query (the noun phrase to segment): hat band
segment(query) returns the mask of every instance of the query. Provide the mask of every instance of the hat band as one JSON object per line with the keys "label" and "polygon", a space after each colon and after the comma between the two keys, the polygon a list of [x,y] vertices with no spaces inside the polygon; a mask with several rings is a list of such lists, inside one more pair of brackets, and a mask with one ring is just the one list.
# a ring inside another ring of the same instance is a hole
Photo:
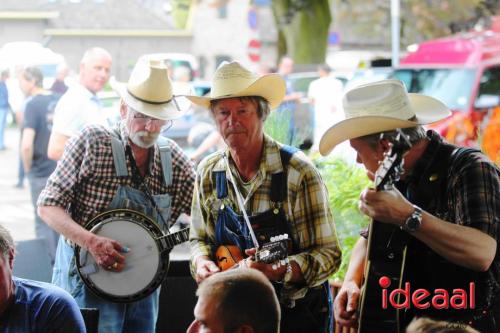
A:
{"label": "hat band", "polygon": [[146,100],[139,97],[135,95],[127,88],[127,92],[132,96],[138,100],[142,102],[148,103],[151,104],[158,105],[168,103],[171,101],[172,101],[173,98],[170,99],[165,101],[157,102]]}

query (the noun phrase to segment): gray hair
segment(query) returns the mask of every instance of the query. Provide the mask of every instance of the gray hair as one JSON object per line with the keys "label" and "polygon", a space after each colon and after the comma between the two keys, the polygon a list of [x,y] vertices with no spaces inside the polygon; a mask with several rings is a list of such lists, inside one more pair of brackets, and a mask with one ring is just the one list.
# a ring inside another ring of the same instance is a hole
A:
{"label": "gray hair", "polygon": [[0,254],[4,256],[8,254],[10,249],[14,249],[15,247],[13,239],[8,229],[7,229],[2,225],[0,223]]}
{"label": "gray hair", "polygon": [[34,83],[37,87],[41,88],[43,85],[43,74],[41,70],[37,67],[31,66],[25,68],[22,73],[23,77],[28,81],[34,81]]}
{"label": "gray hair", "polygon": [[[391,142],[395,140],[399,132],[395,130],[380,132],[379,133],[371,134],[357,138],[368,144],[371,148],[375,149],[379,143],[381,134],[383,134],[385,139]],[[420,126],[400,129],[405,134],[412,145],[425,138],[426,138],[426,132],[424,128]]]}
{"label": "gray hair", "polygon": [[[241,101],[248,101],[252,103],[257,106],[257,111],[259,118],[263,121],[265,121],[270,113],[270,109],[269,102],[264,98],[260,96],[245,96],[241,97],[234,97],[237,98]],[[210,109],[212,112],[212,116],[216,106],[222,99],[218,99],[214,100],[210,100]]]}

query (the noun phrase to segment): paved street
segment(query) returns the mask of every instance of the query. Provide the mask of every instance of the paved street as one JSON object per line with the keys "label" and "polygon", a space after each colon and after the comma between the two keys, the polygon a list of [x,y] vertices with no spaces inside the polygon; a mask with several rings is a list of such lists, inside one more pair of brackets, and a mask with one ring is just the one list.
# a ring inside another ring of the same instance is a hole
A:
{"label": "paved street", "polygon": [[26,178],[24,189],[19,189],[14,187],[17,181],[18,169],[18,160],[19,130],[16,128],[7,128],[5,135],[7,150],[0,152],[0,223],[9,229],[13,236],[15,241],[30,239],[35,238],[34,229],[34,213],[30,198],[29,186]]}

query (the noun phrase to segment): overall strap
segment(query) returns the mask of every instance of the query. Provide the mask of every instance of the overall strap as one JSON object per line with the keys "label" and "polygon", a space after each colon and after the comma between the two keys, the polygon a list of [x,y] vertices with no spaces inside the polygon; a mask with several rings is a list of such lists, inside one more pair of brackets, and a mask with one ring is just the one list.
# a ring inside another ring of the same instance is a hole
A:
{"label": "overall strap", "polygon": [[216,188],[217,194],[217,198],[220,199],[226,198],[228,194],[226,176],[226,172],[224,171],[214,171],[213,174],[215,178]]}
{"label": "overall strap", "polygon": [[126,163],[125,152],[124,147],[120,139],[115,136],[115,133],[111,132],[111,139],[112,151],[114,162],[116,174],[118,176],[128,176],[127,164]]}
{"label": "overall strap", "polygon": [[300,150],[299,149],[288,145],[284,145],[280,150],[280,156],[283,168],[283,171],[273,174],[271,180],[271,187],[270,198],[272,202],[276,203],[284,201],[287,195],[287,175],[286,170],[293,154]]}
{"label": "overall strap", "polygon": [[159,148],[162,168],[165,184],[166,186],[170,186],[172,182],[172,153],[168,143],[169,143],[167,139],[160,136],[157,141]]}

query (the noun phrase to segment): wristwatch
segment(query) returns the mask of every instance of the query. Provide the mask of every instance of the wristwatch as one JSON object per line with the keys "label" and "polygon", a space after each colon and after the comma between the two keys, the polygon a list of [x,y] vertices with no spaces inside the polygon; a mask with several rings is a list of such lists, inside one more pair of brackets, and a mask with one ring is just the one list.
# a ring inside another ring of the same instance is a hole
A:
{"label": "wristwatch", "polygon": [[422,210],[419,206],[413,205],[414,209],[414,212],[407,218],[405,222],[401,227],[401,229],[411,233],[412,232],[414,232],[419,229],[422,223]]}

